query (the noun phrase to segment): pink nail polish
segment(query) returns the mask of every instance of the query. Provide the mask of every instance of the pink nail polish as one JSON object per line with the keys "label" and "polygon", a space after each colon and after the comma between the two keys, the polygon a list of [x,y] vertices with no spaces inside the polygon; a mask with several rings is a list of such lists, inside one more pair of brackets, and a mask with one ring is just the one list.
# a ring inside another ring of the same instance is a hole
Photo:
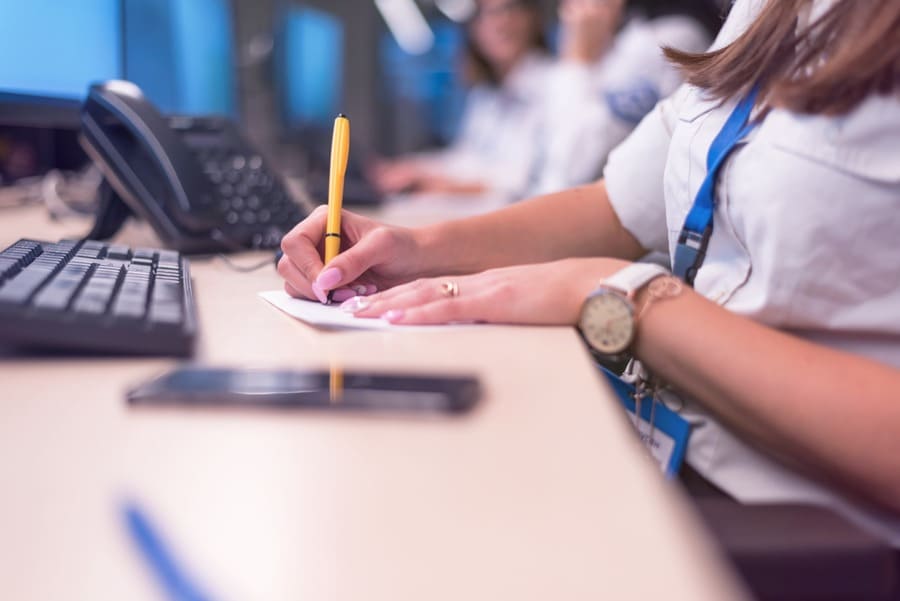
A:
{"label": "pink nail polish", "polygon": [[355,296],[342,303],[341,310],[347,313],[355,313],[364,310],[370,306],[370,302],[366,297]]}
{"label": "pink nail polish", "polygon": [[381,318],[386,321],[392,323],[402,320],[405,314],[405,310],[399,309],[401,310],[391,310],[382,315]]}
{"label": "pink nail polish", "polygon": [[365,294],[368,295],[374,294],[378,292],[378,287],[372,284],[366,286],[366,289]]}
{"label": "pink nail polish", "polygon": [[313,283],[311,287],[313,292],[318,300],[323,304],[327,304],[327,295],[317,283]]}
{"label": "pink nail polish", "polygon": [[342,280],[342,273],[340,269],[334,268],[326,268],[318,276],[315,283],[323,290],[331,290]]}
{"label": "pink nail polish", "polygon": [[332,301],[334,302],[341,303],[357,295],[356,291],[352,289],[348,288],[341,288],[333,291],[332,296]]}

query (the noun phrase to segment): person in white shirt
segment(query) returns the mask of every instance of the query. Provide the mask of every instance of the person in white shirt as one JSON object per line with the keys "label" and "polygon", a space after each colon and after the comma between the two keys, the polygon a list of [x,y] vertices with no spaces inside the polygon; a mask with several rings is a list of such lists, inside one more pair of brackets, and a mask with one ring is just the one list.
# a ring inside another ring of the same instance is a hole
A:
{"label": "person in white shirt", "polygon": [[[654,249],[669,252],[676,270],[694,283],[670,287],[670,275],[633,289],[631,353],[687,401],[681,414],[693,423],[686,461],[708,480],[742,502],[805,502],[827,505],[900,547],[900,267],[900,154],[896,151],[900,132],[900,4],[893,0],[738,0],[710,53],[673,55],[686,71],[689,83],[658,105],[610,158],[603,181],[507,207],[491,214],[414,229],[389,227],[346,212],[343,221],[346,250],[324,269],[316,248],[324,234],[325,210],[315,212],[285,237],[279,270],[291,295],[323,300],[325,292],[363,282],[383,291],[345,303],[359,317],[381,317],[399,325],[469,321],[574,325],[597,285],[635,272],[635,259]],[[698,270],[683,269],[684,256],[696,268],[700,249],[692,222],[698,200],[713,195],[711,227],[700,234],[708,243]],[[650,292],[656,281],[666,284],[667,296]],[[622,324],[607,322],[606,329],[616,333]]]}
{"label": "person in white shirt", "polygon": [[552,192],[593,181],[600,175],[611,150],[621,143],[658,101],[674,92],[682,82],[681,74],[664,56],[662,48],[669,47],[688,52],[700,52],[709,46],[710,38],[698,21],[685,14],[678,14],[679,3],[669,2],[672,13],[652,19],[645,18],[639,2],[620,0],[562,0],[560,7],[561,36],[558,65],[554,69],[548,95],[542,141],[543,156],[534,185],[527,192],[534,194]]}
{"label": "person in white shirt", "polygon": [[559,62],[549,57],[543,35],[543,24],[536,3],[520,0],[481,0],[479,11],[469,25],[468,57],[470,88],[458,136],[448,148],[375,164],[371,180],[384,193],[403,192],[436,193],[442,196],[487,194],[509,201],[588,182],[597,176],[610,150],[619,144],[661,97],[667,96],[681,83],[681,77],[662,54],[663,45],[691,52],[702,50],[710,43],[700,23],[686,16],[668,16],[649,21],[636,12],[624,15],[624,0],[564,0],[561,9],[561,54]]}
{"label": "person in white shirt", "polygon": [[449,195],[477,195],[490,192],[510,198],[525,188],[537,155],[536,147],[547,78],[553,62],[547,51],[541,9],[535,0],[479,0],[477,12],[468,25],[466,61],[466,79],[473,85],[468,93],[459,133],[453,143],[445,149],[377,163],[370,173],[373,184],[384,193],[409,192]]}

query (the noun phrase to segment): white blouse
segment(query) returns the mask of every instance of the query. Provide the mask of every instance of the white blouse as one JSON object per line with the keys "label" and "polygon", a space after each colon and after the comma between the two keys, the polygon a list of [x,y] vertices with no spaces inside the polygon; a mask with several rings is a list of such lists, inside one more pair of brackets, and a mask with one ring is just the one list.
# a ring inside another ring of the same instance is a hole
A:
{"label": "white blouse", "polygon": [[[798,114],[774,108],[746,143],[735,151],[720,172],[713,232],[705,261],[695,281],[695,290],[736,313],[827,347],[858,354],[900,369],[900,146],[900,96],[872,96],[847,115],[835,117]],[[659,104],[623,145],[613,151],[604,174],[610,199],[621,222],[648,249],[663,250],[672,257],[680,230],[706,173],[706,151],[737,103],[709,100],[700,89],[684,84],[674,96]],[[689,403],[683,415],[694,424],[687,454],[688,463],[712,482],[743,502],[805,502],[829,506],[900,547],[900,517],[849,499],[781,465],[738,438],[697,405]],[[738,0],[715,46],[729,44],[755,19],[765,0]],[[809,398],[809,411],[816,411],[816,399]],[[883,392],[900,398],[900,390]]]}

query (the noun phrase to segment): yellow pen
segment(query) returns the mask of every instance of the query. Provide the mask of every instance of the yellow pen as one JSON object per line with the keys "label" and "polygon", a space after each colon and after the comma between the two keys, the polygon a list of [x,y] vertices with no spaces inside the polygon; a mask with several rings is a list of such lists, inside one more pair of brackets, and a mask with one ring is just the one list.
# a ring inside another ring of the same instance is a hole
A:
{"label": "yellow pen", "polygon": [[336,362],[331,364],[329,383],[329,399],[332,404],[337,404],[341,402],[343,397],[343,372],[340,366]]}
{"label": "yellow pen", "polygon": [[[331,155],[328,202],[328,212],[325,236],[325,254],[324,261],[326,265],[339,254],[341,242],[341,215],[345,175],[347,166],[349,151],[349,120],[344,114],[339,114],[334,123]],[[328,292],[328,302],[331,302],[333,290]]]}

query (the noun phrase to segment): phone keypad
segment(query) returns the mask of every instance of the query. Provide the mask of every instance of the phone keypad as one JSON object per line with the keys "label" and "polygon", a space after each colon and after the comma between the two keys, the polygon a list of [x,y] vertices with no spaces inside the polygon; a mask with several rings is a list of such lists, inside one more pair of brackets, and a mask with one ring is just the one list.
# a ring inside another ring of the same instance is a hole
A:
{"label": "phone keypad", "polygon": [[224,224],[223,233],[253,248],[278,247],[281,237],[303,218],[302,211],[287,194],[282,184],[267,171],[262,157],[256,154],[245,154],[233,149],[216,147],[197,149],[196,153],[204,172],[216,194],[215,198],[209,199],[211,209],[219,213]]}

